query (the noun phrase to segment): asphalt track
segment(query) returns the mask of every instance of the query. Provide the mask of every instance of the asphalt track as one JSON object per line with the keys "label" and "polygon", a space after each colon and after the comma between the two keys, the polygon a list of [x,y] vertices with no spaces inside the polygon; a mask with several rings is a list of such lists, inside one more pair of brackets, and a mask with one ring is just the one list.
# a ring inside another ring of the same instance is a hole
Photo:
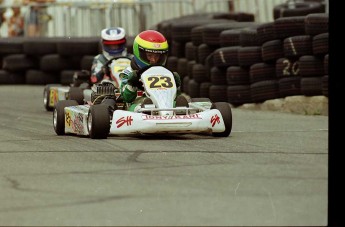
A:
{"label": "asphalt track", "polygon": [[233,126],[231,135],[227,138],[215,138],[204,135],[197,135],[124,137],[112,136],[105,140],[92,140],[86,137],[70,136],[56,136],[52,124],[52,112],[45,112],[42,99],[43,86],[21,85],[23,86],[0,86],[0,226],[42,225],[47,226],[79,225],[98,226],[134,225],[139,226],[161,226],[186,225],[210,226],[214,225],[237,226],[249,225],[260,226],[327,226],[328,182],[328,116],[308,116],[286,113],[237,109],[233,109]]}

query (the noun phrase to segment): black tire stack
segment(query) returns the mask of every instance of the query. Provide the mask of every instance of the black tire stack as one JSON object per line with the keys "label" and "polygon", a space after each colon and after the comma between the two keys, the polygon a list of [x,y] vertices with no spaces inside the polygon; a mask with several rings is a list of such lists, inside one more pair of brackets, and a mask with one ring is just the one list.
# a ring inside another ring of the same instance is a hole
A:
{"label": "black tire stack", "polygon": [[[86,70],[90,71],[93,59],[101,50],[100,41],[100,37],[42,37],[38,38],[22,37],[12,37],[10,38],[0,38],[0,84],[33,84],[42,85],[46,84],[57,83],[68,85],[73,82],[73,74],[77,71],[82,70]],[[127,46],[128,52],[132,53],[133,37],[128,37]]]}
{"label": "black tire stack", "polygon": [[[214,102],[228,102],[236,106],[248,103],[260,103],[267,100],[299,95],[308,96],[328,95],[328,14],[324,12],[304,15],[307,11],[297,11],[295,16],[289,13],[282,17],[278,17],[275,21],[265,23],[243,22],[231,20],[197,25],[199,18],[194,18],[192,27],[182,21],[171,23],[169,28],[160,31],[170,35],[173,50],[178,45],[178,51],[172,51],[168,61],[168,68],[179,73],[182,78],[181,90],[193,98],[198,97],[210,98]],[[188,33],[184,34],[183,41],[178,35],[185,23],[188,28]],[[318,7],[317,12],[324,10]],[[164,26],[170,23],[164,22]],[[316,5],[310,3],[306,5]]]}
{"label": "black tire stack", "polygon": [[[202,97],[209,98],[214,102],[228,102],[236,106],[248,103],[259,103],[272,99],[298,95],[310,96],[321,95],[328,96],[328,14],[323,12],[306,14],[307,10],[297,10],[278,17],[273,22],[259,23],[254,22],[254,15],[242,13],[215,13],[195,14],[163,21],[157,25],[157,29],[167,37],[170,47],[167,68],[180,74],[182,83],[181,90],[192,98]],[[0,57],[2,61],[0,73],[0,84],[22,83],[35,84],[61,83],[66,84],[71,83],[73,74],[77,70],[89,70],[94,56],[100,52],[99,37],[77,38],[65,38],[57,37],[35,39],[23,38],[0,39]],[[133,37],[127,44],[128,52],[132,51]]]}

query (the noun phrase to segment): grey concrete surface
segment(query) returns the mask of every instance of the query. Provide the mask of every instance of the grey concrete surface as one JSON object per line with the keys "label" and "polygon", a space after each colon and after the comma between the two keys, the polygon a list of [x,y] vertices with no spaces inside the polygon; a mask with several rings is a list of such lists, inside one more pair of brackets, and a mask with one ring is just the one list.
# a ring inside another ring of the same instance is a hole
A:
{"label": "grey concrete surface", "polygon": [[235,226],[327,226],[328,160],[328,116],[295,114],[270,111],[233,108],[233,129],[229,138],[215,138],[203,135],[124,137],[112,136],[105,140],[92,140],[86,137],[70,136],[56,136],[52,124],[52,112],[45,112],[42,99],[43,86],[0,86],[0,225],[11,226],[67,226],[77,225],[100,226],[134,225],[139,226],[210,226],[214,225]]}

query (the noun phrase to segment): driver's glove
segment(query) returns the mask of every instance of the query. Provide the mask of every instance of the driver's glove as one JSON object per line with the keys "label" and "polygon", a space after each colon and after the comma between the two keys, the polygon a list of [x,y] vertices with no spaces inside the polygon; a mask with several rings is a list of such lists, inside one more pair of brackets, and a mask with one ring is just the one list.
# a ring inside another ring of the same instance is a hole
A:
{"label": "driver's glove", "polygon": [[177,72],[173,72],[173,74],[177,88],[178,87],[182,86],[181,85],[181,79],[178,73]]}
{"label": "driver's glove", "polygon": [[139,87],[141,86],[141,82],[138,80],[140,79],[135,71],[133,71],[128,77],[128,84],[135,87]]}
{"label": "driver's glove", "polygon": [[109,67],[103,66],[102,69],[102,71],[104,74],[105,75],[109,77],[110,77],[110,71]]}

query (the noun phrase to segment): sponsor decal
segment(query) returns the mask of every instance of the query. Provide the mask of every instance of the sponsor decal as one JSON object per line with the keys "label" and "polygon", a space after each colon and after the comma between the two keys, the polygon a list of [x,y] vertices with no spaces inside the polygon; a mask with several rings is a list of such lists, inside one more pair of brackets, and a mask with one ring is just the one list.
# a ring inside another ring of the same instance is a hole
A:
{"label": "sponsor decal", "polygon": [[216,123],[220,124],[220,118],[217,114],[213,116],[212,116],[210,121],[212,125],[213,128]]}
{"label": "sponsor decal", "polygon": [[142,119],[145,120],[167,120],[184,119],[202,119],[202,117],[198,114],[192,114],[190,115],[182,115],[166,116],[158,116],[146,115],[142,115]]}
{"label": "sponsor decal", "polygon": [[67,127],[71,127],[73,132],[83,134],[84,130],[83,125],[83,115],[79,113],[75,114],[68,111],[67,111],[65,115],[66,123],[69,126]]}
{"label": "sponsor decal", "polygon": [[49,97],[50,103],[49,102],[50,106],[54,106],[55,104],[56,102],[57,104],[58,98],[58,93],[57,89],[51,89],[50,92],[50,99]]}
{"label": "sponsor decal", "polygon": [[65,116],[66,122],[69,127],[71,126],[71,122],[72,122],[70,114],[71,113],[66,111]]}
{"label": "sponsor decal", "polygon": [[83,115],[79,113],[74,115],[74,118],[72,122],[72,130],[77,133],[83,134],[84,130],[83,125]]}
{"label": "sponsor decal", "polygon": [[156,48],[160,48],[161,46],[161,44],[159,43],[153,43],[153,47]]}
{"label": "sponsor decal", "polygon": [[122,127],[125,123],[128,127],[129,126],[131,125],[133,120],[132,117],[133,116],[129,116],[125,117],[122,117],[116,121],[117,127],[118,128]]}

